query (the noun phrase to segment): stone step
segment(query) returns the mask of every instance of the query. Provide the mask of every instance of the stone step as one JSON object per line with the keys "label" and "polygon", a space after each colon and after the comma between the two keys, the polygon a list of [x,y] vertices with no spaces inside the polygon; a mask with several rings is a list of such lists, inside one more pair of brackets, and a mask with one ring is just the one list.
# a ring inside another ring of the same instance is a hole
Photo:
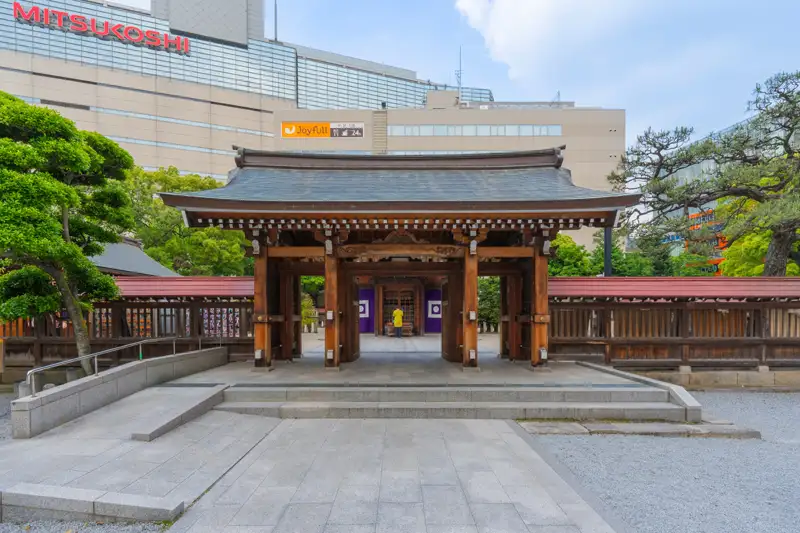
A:
{"label": "stone step", "polygon": [[326,402],[316,401],[294,402],[233,402],[225,401],[213,409],[230,412],[280,418],[455,418],[482,419],[559,419],[582,420],[656,420],[677,422],[686,420],[686,410],[682,407],[664,402],[607,402],[603,403],[567,402],[348,402],[342,401]]}
{"label": "stone step", "polygon": [[649,386],[609,387],[464,387],[457,386],[447,387],[242,387],[229,387],[224,393],[224,401],[229,402],[384,402],[569,402],[597,403],[608,402],[669,402],[668,391]]}

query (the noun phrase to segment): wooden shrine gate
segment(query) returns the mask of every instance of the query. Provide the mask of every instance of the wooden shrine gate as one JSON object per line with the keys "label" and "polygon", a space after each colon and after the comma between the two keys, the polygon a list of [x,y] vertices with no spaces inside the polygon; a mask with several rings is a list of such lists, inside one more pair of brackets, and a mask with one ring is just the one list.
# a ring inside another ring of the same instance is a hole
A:
{"label": "wooden shrine gate", "polygon": [[354,278],[359,275],[443,275],[442,353],[444,358],[470,368],[478,366],[478,276],[483,275],[506,275],[504,305],[504,344],[510,358],[538,365],[548,350],[548,305],[547,264],[551,241],[560,230],[612,226],[620,208],[635,204],[639,195],[594,191],[573,186],[569,171],[563,168],[561,148],[523,152],[417,156],[309,154],[256,151],[239,148],[229,181],[223,188],[186,194],[162,193],[164,203],[182,209],[187,226],[242,230],[252,246],[248,249],[255,259],[253,316],[256,366],[271,366],[273,358],[289,359],[300,352],[299,276],[311,273],[325,276],[325,367],[336,367],[359,358],[358,291]]}

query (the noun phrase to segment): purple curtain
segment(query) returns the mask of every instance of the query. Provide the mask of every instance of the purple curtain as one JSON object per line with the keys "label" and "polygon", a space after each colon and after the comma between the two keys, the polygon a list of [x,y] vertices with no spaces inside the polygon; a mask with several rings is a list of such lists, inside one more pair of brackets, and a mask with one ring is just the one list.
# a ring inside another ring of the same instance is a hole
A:
{"label": "purple curtain", "polygon": [[426,333],[441,333],[442,323],[441,324],[442,308],[442,289],[427,289],[425,292],[425,329]]}
{"label": "purple curtain", "polygon": [[359,329],[360,333],[374,333],[375,308],[375,293],[374,288],[361,288],[358,290],[359,306]]}

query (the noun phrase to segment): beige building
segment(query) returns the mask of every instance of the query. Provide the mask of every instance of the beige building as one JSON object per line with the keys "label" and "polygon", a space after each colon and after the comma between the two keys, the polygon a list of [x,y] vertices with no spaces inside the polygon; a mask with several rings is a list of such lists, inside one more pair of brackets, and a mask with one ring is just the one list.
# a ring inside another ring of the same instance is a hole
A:
{"label": "beige building", "polygon": [[[89,0],[46,0],[38,2],[8,2],[0,7],[0,89],[38,105],[52,107],[84,129],[96,131],[115,140],[133,155],[137,164],[149,169],[173,166],[186,173],[196,173],[224,179],[232,165],[233,145],[270,150],[408,154],[527,150],[566,145],[564,166],[571,170],[576,185],[607,190],[606,175],[615,168],[625,147],[625,111],[583,107],[567,102],[496,102],[488,89],[451,87],[418,79],[413,71],[265,39],[258,21],[263,19],[263,0],[153,0],[152,13]],[[144,45],[136,38],[150,34],[160,36],[152,45]],[[106,22],[119,28],[118,35],[101,35]],[[591,243],[589,233],[578,236],[580,242]]]}

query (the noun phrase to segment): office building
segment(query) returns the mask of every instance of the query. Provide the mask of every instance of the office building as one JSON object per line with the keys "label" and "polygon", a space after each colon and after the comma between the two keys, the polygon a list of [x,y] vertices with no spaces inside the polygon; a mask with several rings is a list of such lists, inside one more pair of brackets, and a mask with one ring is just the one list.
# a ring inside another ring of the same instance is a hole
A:
{"label": "office building", "polygon": [[[489,89],[450,86],[419,79],[414,71],[268,39],[264,31],[264,0],[153,0],[150,12],[91,0],[6,1],[0,8],[0,89],[34,104],[52,107],[84,129],[97,131],[120,143],[146,169],[173,166],[182,171],[225,178],[232,165],[233,145],[264,150],[405,154],[455,153],[539,149],[567,145],[564,155],[577,186],[608,189],[606,178],[625,149],[625,114],[623,110],[581,107],[569,102],[497,102]],[[589,244],[588,234],[578,240]]]}

